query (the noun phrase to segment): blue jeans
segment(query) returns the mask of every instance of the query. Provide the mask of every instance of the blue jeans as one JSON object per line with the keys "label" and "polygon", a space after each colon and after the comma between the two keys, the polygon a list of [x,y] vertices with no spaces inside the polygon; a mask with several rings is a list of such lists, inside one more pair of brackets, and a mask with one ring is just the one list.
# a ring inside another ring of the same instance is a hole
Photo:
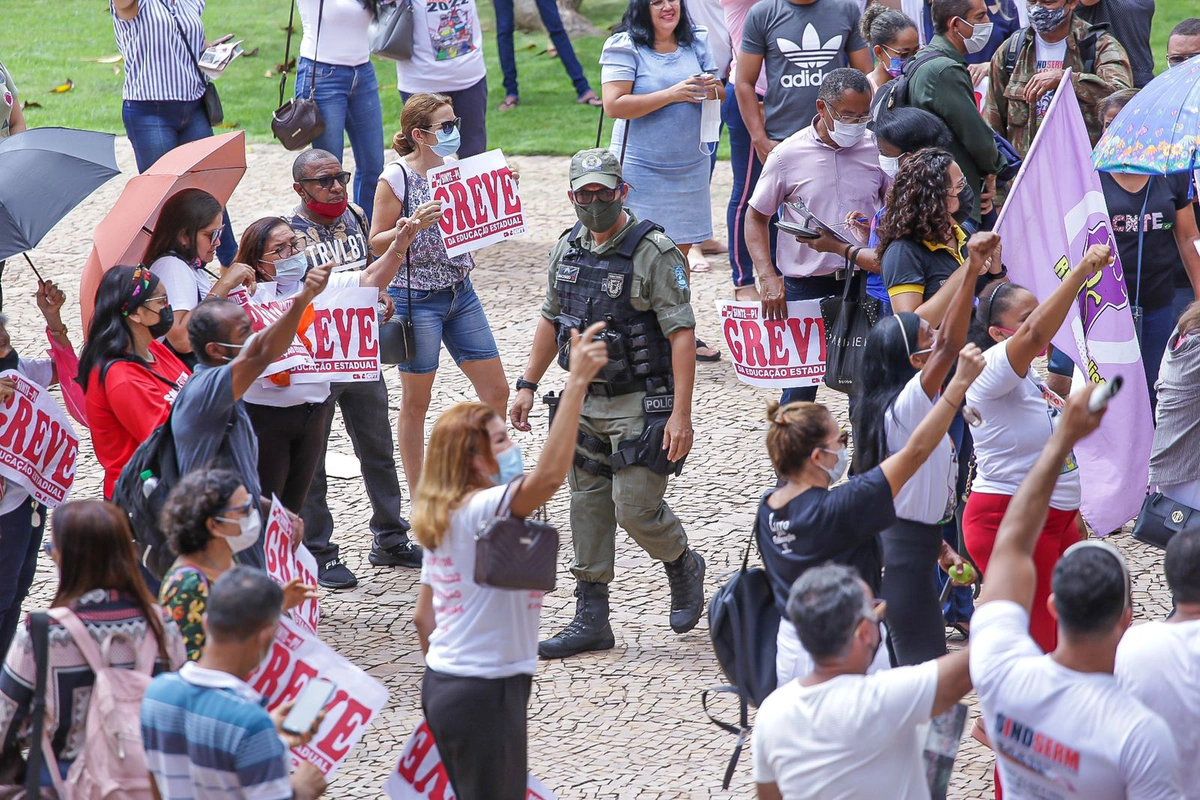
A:
{"label": "blue jeans", "polygon": [[[751,286],[755,285],[755,274],[751,257],[745,241],[745,218],[749,202],[761,173],[762,165],[753,146],[739,109],[733,84],[726,83],[726,98],[722,105],[722,119],[729,132],[733,186],[727,209],[728,249],[734,287]],[[777,229],[769,225],[771,256],[774,261],[776,251]]]}
{"label": "blue jeans", "polygon": [[[577,98],[591,89],[568,36],[563,26],[555,0],[536,0],[537,10],[561,62],[574,86]],[[496,19],[498,52],[506,94],[515,97],[519,96],[513,35],[515,28],[513,0],[493,0]]]}
{"label": "blue jeans", "polygon": [[[203,109],[200,99],[193,101],[124,101],[122,112],[123,122],[134,153],[139,173],[143,173],[165,154],[182,144],[213,136],[212,128]],[[239,244],[233,234],[228,213],[223,211],[224,227],[222,237],[217,249],[218,260],[225,266],[231,265]]]}
{"label": "blue jeans", "polygon": [[381,104],[374,65],[369,61],[357,66],[331,65],[300,57],[297,68],[295,96],[307,97],[313,86],[314,69],[317,75],[314,97],[325,123],[325,131],[311,143],[313,148],[330,151],[341,163],[344,151],[344,138],[348,134],[355,163],[353,199],[363,210],[369,223],[372,218],[375,189],[384,166]]}
{"label": "blue jeans", "polygon": [[[460,131],[462,140],[456,156],[461,159],[485,152],[487,148],[486,121],[488,89],[486,75],[473,85],[460,91],[442,92],[450,98],[454,111],[462,120]],[[402,102],[407,102],[411,94],[400,91]]]}
{"label": "blue jeans", "polygon": [[[485,360],[499,357],[497,346],[478,296],[469,278],[449,288],[437,291],[412,290],[412,320],[415,339],[415,357],[408,362],[397,366],[400,371],[411,374],[427,374],[435,372],[438,366],[441,344],[445,345],[457,365],[465,361]],[[395,304],[395,315],[402,319],[407,317],[407,291],[402,287],[391,286],[389,292]]]}
{"label": "blue jeans", "polygon": [[[843,289],[842,285],[832,274],[814,277],[800,278],[784,277],[786,301],[814,299],[820,300],[835,294],[840,295]],[[818,386],[804,386],[784,389],[779,403],[784,404],[796,401],[815,402]]]}
{"label": "blue jeans", "polygon": [[38,550],[41,545],[46,519],[47,508],[27,496],[17,508],[0,517],[0,563],[3,567],[3,577],[0,581],[0,647],[6,655],[15,635],[21,616],[21,606],[29,591],[35,575]]}

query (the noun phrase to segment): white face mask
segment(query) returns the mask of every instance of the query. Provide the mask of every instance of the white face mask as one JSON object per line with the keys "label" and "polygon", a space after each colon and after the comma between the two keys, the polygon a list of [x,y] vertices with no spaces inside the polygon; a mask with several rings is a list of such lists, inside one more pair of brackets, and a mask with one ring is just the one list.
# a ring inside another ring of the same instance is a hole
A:
{"label": "white face mask", "polygon": [[[828,474],[830,478],[830,485],[834,484],[844,476],[849,465],[850,459],[849,453],[847,447],[841,447],[836,453],[837,457],[837,461],[833,467],[822,467]],[[835,452],[830,450],[822,448],[826,452]]]}
{"label": "white face mask", "polygon": [[990,39],[994,25],[991,21],[986,23],[980,23],[972,26],[972,36],[968,38],[964,38],[964,46],[967,52],[971,54],[977,53],[984,48]]}
{"label": "white face mask", "polygon": [[299,282],[304,276],[308,267],[307,254],[303,251],[287,258],[274,262],[275,274],[275,280],[279,283],[287,285]]}
{"label": "white face mask", "polygon": [[840,147],[850,147],[858,143],[864,137],[868,122],[856,123],[848,123],[832,120],[832,125],[829,132],[831,139]]}
{"label": "white face mask", "polygon": [[253,508],[245,517],[235,520],[218,516],[213,518],[218,521],[238,524],[240,531],[237,536],[226,536],[225,538],[234,554],[247,550],[257,542],[261,531],[261,517],[258,508]]}
{"label": "white face mask", "polygon": [[894,178],[897,175],[899,167],[899,157],[890,157],[880,154],[878,158],[881,170],[890,177]]}

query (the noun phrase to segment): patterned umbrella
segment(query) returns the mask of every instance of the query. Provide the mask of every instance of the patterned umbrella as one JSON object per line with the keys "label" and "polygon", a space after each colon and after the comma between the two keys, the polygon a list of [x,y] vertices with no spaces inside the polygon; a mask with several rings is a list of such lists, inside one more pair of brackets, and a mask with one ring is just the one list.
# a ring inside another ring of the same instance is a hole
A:
{"label": "patterned umbrella", "polygon": [[1189,171],[1200,167],[1200,56],[1193,58],[1181,65],[1167,70],[1151,81],[1117,115],[1093,152],[1093,165],[1100,171],[1163,175]]}

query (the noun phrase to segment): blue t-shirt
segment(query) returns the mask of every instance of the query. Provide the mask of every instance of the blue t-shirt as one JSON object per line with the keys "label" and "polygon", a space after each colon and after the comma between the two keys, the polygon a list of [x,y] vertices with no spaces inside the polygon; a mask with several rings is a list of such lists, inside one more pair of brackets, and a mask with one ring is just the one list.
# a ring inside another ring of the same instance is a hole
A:
{"label": "blue t-shirt", "polygon": [[[866,290],[869,296],[879,299],[882,303],[881,314],[890,315],[891,311],[890,299],[881,273],[868,273]],[[886,205],[878,211],[872,219],[867,247],[872,248],[878,248],[879,237],[877,232],[878,226],[886,209]]]}

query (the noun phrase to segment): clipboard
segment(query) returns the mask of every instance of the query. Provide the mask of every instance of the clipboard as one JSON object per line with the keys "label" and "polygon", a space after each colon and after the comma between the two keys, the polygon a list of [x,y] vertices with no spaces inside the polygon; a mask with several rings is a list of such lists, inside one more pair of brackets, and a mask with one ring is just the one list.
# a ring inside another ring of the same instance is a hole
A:
{"label": "clipboard", "polygon": [[800,216],[804,227],[822,231],[841,243],[849,245],[855,245],[860,244],[851,240],[834,228],[829,226],[814,215],[801,198],[796,198],[795,200],[787,201],[783,204]]}

